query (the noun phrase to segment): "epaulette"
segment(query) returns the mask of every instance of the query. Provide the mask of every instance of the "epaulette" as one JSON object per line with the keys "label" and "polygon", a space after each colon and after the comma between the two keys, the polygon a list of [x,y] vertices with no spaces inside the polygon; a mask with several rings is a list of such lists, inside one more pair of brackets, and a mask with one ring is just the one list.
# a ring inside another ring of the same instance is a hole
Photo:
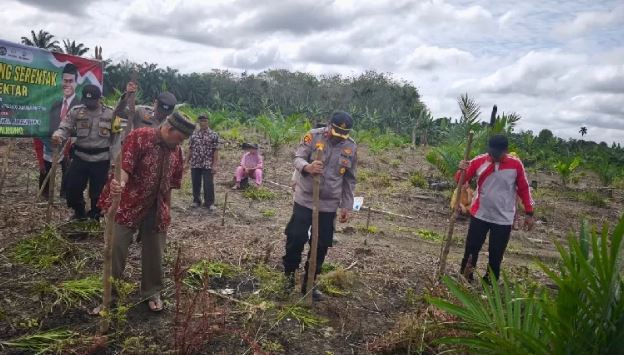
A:
{"label": "epaulette", "polygon": [[352,137],[348,137],[347,139],[352,142],[352,143],[357,144],[353,138]]}
{"label": "epaulette", "polygon": [[76,105],[70,108],[70,112],[75,110],[80,109],[86,108],[87,107],[83,104],[79,104],[77,105]]}
{"label": "epaulette", "polygon": [[108,105],[104,104],[102,104],[104,110],[105,109],[114,110],[114,108]]}

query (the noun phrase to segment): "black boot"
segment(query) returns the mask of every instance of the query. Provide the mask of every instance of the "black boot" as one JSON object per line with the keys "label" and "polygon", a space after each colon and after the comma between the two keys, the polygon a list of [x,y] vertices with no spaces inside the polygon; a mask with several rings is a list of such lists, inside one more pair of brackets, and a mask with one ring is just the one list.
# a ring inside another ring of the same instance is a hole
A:
{"label": "black boot", "polygon": [[[322,292],[318,290],[315,282],[315,285],[312,291],[312,295],[313,301],[317,302],[322,301],[324,296]],[[307,291],[307,271],[303,276],[302,280],[301,291],[302,295],[306,295]],[[316,274],[315,276],[315,281],[316,279]]]}

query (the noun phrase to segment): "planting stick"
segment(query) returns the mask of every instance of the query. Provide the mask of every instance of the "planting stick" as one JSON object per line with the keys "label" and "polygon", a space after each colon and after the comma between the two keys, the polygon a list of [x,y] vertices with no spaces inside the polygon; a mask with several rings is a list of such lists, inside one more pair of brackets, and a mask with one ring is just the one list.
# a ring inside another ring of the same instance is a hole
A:
{"label": "planting stick", "polygon": [[[449,223],[448,231],[442,247],[439,259],[439,267],[437,271],[436,280],[440,278],[445,273],[447,257],[450,250],[455,222],[458,216],[458,209],[460,200],[461,188],[465,181],[465,170],[461,170],[458,183],[455,191],[456,197]],[[463,160],[467,161],[469,158],[473,137],[473,133],[471,130],[468,135],[468,139],[466,149],[464,155]]]}
{"label": "planting stick", "polygon": [[[35,201],[40,197],[46,185],[50,179],[52,171],[50,170],[46,175],[38,191],[36,196]],[[63,146],[63,147],[60,151],[64,152],[66,148],[67,144],[69,144],[70,140],[71,139],[68,139]]]}
{"label": "planting stick", "polygon": [[52,207],[54,202],[55,186],[55,178],[56,172],[58,165],[58,161],[60,153],[59,147],[58,146],[53,149],[52,165],[49,174],[49,179],[48,200],[48,204],[46,214],[46,224],[49,224],[51,219]]}
{"label": "planting stick", "polygon": [[225,221],[225,217],[227,206],[228,193],[226,190],[225,194],[223,207],[222,216],[221,225],[223,228]]}
{"label": "planting stick", "polygon": [[371,208],[369,205],[368,209],[366,225],[366,229],[368,232],[371,216]]}
{"label": "planting stick", "polygon": [[[317,174],[313,176],[313,199],[312,222],[311,230],[312,229],[310,252],[308,262],[308,268],[306,286],[307,294],[305,295],[307,303],[311,305],[313,301],[312,292],[314,285],[314,281],[316,272],[318,240],[319,217],[320,189],[320,181],[321,175]],[[323,150],[322,146],[317,146],[315,161],[321,161]]]}
{"label": "planting stick", "polygon": [[27,171],[26,188],[26,194],[29,194],[30,176],[30,171]]}
{"label": "planting stick", "polygon": [[13,139],[9,139],[8,142],[3,161],[3,170],[2,177],[0,180],[0,193],[2,192],[7,174],[8,174],[9,160],[12,147],[13,143]]}

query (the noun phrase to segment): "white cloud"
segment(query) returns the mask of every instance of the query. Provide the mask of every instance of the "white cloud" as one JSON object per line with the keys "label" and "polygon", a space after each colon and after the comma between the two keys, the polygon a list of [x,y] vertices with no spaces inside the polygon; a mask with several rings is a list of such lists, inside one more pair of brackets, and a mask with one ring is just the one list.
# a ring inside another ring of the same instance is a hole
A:
{"label": "white cloud", "polygon": [[579,12],[572,21],[562,23],[554,29],[555,34],[564,37],[573,37],[587,34],[594,30],[624,24],[624,5],[620,5],[605,11],[595,11]]}

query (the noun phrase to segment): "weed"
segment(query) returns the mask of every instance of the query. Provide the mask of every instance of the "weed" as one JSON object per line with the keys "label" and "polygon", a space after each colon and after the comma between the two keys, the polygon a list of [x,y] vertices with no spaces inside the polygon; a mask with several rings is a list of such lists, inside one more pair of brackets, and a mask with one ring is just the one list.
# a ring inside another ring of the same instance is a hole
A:
{"label": "weed", "polygon": [[440,233],[433,231],[422,229],[421,229],[417,232],[417,236],[424,240],[436,242],[436,243],[441,242],[445,238]]}
{"label": "weed", "polygon": [[284,319],[294,319],[300,324],[302,332],[306,328],[317,328],[326,324],[328,320],[312,313],[310,309],[299,305],[290,305],[283,308],[279,313],[277,317],[278,322]]}
{"label": "weed", "polygon": [[410,183],[413,187],[426,188],[428,187],[428,182],[421,171],[415,171],[410,174],[410,175],[409,179]]}
{"label": "weed", "polygon": [[264,264],[259,264],[254,268],[253,273],[254,277],[260,282],[260,295],[264,296],[281,295],[284,291],[284,286],[286,283],[286,279],[283,273],[278,271],[273,270]]}
{"label": "weed", "polygon": [[116,292],[116,307],[111,308],[109,317],[111,322],[115,327],[119,331],[123,330],[127,323],[127,314],[130,308],[129,299],[130,295],[136,290],[136,284],[117,279],[112,279],[112,286]]}
{"label": "weed", "polygon": [[356,224],[356,226],[355,227],[358,232],[363,233],[372,234],[376,234],[380,232],[379,228],[378,227],[374,225],[370,225],[367,227],[363,224]]}
{"label": "weed", "polygon": [[276,212],[274,209],[266,209],[261,211],[262,216],[266,218],[270,218],[275,216]]}
{"label": "weed", "polygon": [[148,338],[143,336],[133,336],[125,339],[123,343],[123,349],[124,353],[135,354],[156,354],[163,353],[163,351],[158,345],[154,343],[153,339]]}
{"label": "weed", "polygon": [[329,295],[332,296],[345,296],[350,294],[350,289],[352,289],[354,285],[356,280],[356,275],[348,271],[342,269],[338,269],[322,275],[319,278],[319,288]]}
{"label": "weed", "polygon": [[238,127],[234,127],[230,129],[219,133],[221,137],[224,141],[228,141],[237,143],[241,143],[244,142],[245,138]]}
{"label": "weed", "polygon": [[607,199],[598,193],[594,191],[585,191],[580,194],[580,200],[587,203],[592,206],[597,207],[604,208],[608,207]]}
{"label": "weed", "polygon": [[257,187],[251,186],[243,191],[243,196],[249,199],[258,201],[265,200],[271,200],[275,198],[275,193],[268,189],[264,187]]}
{"label": "weed", "polygon": [[391,179],[390,175],[384,172],[374,175],[371,181],[372,186],[376,188],[386,188],[390,186],[391,186]]}
{"label": "weed", "polygon": [[356,177],[358,182],[365,182],[369,181],[371,177],[371,173],[369,170],[365,169],[359,169],[357,173],[357,177]]}
{"label": "weed", "polygon": [[278,342],[269,340],[265,340],[263,341],[262,342],[262,350],[269,353],[281,353],[285,352],[283,345]]}
{"label": "weed", "polygon": [[407,304],[412,307],[416,305],[418,301],[418,297],[417,297],[415,292],[413,288],[412,287],[408,287],[405,293],[405,299]]}
{"label": "weed", "polygon": [[67,342],[78,336],[78,333],[68,330],[56,329],[30,335],[26,335],[10,340],[0,342],[1,346],[17,350],[30,351],[37,354],[52,353],[62,353],[62,349]]}
{"label": "weed", "polygon": [[57,231],[52,227],[46,227],[39,235],[22,241],[15,245],[10,253],[10,257],[16,262],[33,266],[43,269],[48,268],[60,262],[70,255],[76,249],[72,245],[58,235]]}
{"label": "weed", "polygon": [[76,307],[82,304],[82,302],[89,302],[95,299],[102,294],[103,285],[101,278],[92,276],[82,279],[64,281],[59,286],[52,286],[51,290],[55,297],[52,307],[59,305],[63,305],[67,309]]}
{"label": "weed", "polygon": [[401,165],[401,161],[397,159],[393,159],[390,161],[390,165],[391,167],[396,169],[397,168]]}
{"label": "weed", "polygon": [[200,288],[203,284],[205,277],[226,278],[230,278],[240,273],[242,271],[237,266],[219,261],[215,261],[201,260],[190,267],[187,272],[187,276],[183,283],[192,288]]}
{"label": "weed", "polygon": [[321,274],[324,274],[338,269],[339,267],[339,266],[330,262],[324,262],[322,265],[321,270]]}

